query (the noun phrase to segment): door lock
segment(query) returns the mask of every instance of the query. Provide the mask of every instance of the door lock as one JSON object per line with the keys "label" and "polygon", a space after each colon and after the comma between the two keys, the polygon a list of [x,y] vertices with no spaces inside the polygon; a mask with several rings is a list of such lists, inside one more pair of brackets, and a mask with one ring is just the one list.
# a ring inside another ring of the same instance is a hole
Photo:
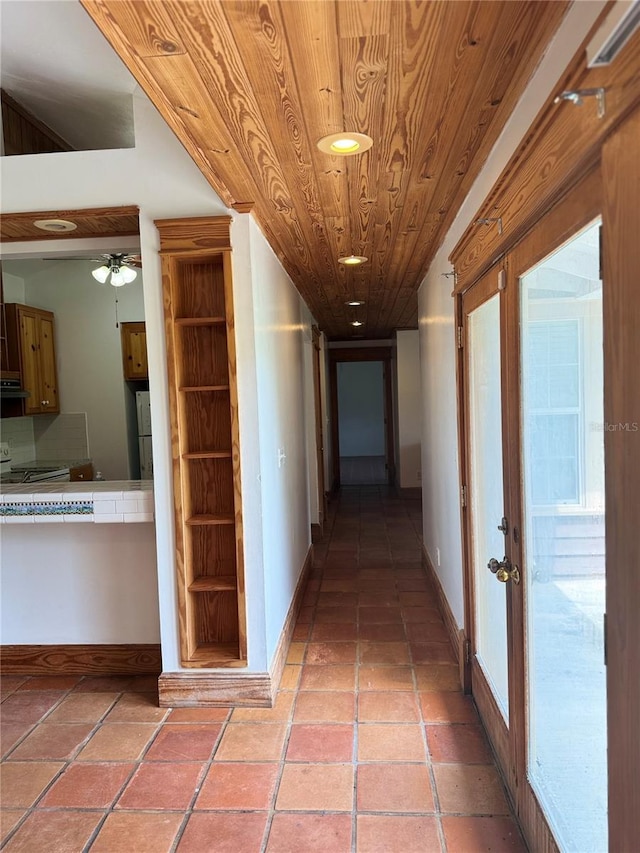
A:
{"label": "door lock", "polygon": [[487,565],[490,571],[495,574],[498,581],[505,583],[512,580],[516,585],[520,583],[520,573],[518,567],[511,564],[510,560],[505,556],[501,562],[495,558],[491,558]]}

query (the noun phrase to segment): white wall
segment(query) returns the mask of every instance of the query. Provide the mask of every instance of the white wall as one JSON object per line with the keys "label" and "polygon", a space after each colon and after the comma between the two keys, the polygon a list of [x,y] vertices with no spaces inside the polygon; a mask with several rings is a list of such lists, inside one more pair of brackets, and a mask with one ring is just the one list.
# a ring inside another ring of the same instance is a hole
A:
{"label": "white wall", "polygon": [[397,375],[397,425],[399,454],[397,462],[397,482],[401,488],[413,488],[421,486],[421,401],[419,339],[418,331],[397,331],[396,361]]}
{"label": "white wall", "polygon": [[250,220],[250,237],[254,308],[255,348],[260,450],[266,637],[267,660],[271,662],[310,544],[309,492],[306,460],[307,447],[305,423],[305,380],[313,380],[304,369],[304,342],[310,338],[311,318],[294,286],[256,224]]}
{"label": "white wall", "polygon": [[[266,671],[310,543],[305,429],[301,300],[256,225],[246,216],[234,215],[232,228],[234,292],[236,322],[247,603],[248,671]],[[154,453],[157,571],[163,664],[164,671],[180,670],[174,555],[173,499],[162,292],[158,234],[153,220],[166,217],[226,215],[230,214],[148,101],[142,96],[135,97],[136,149],[68,153],[1,158],[2,208],[8,211],[71,209],[136,203],[140,209],[140,242],[144,271],[144,313],[146,321]],[[42,253],[42,244],[13,244],[9,255],[22,257],[25,252]],[[278,469],[277,449],[284,449],[287,461]]]}
{"label": "white wall", "polygon": [[441,566],[436,568],[449,603],[459,626],[464,622],[457,432],[455,356],[454,303],[451,297],[452,279],[442,277],[452,269],[448,257],[481,205],[550,93],[554,91],[563,72],[604,6],[604,2],[594,2],[573,4],[464,202],[432,263],[419,291],[419,326],[422,373],[422,441],[423,531],[425,546],[435,567],[436,548],[440,548]]}
{"label": "white wall", "polygon": [[371,456],[385,456],[384,393],[383,362],[345,362],[337,364],[338,412],[339,432],[340,457]]}
{"label": "white wall", "polygon": [[52,311],[55,315],[55,342],[61,412],[86,412],[89,440],[89,451],[95,466],[108,480],[129,479],[129,473],[125,404],[125,385],[123,375],[120,329],[116,327],[114,299],[118,298],[118,315],[120,322],[144,320],[143,287],[141,272],[135,281],[121,288],[98,284],[90,275],[96,264],[90,261],[60,261],[52,263],[43,262],[41,270],[29,272],[31,261],[9,261],[6,265],[14,272],[26,266],[24,297],[26,304]]}
{"label": "white wall", "polygon": [[15,273],[10,273],[5,266],[2,271],[3,292],[4,302],[9,303],[13,302],[18,303],[25,303],[25,286],[24,279]]}
{"label": "white wall", "polygon": [[148,523],[111,525],[88,523],[69,524],[2,524],[1,626],[0,643],[5,644],[131,644],[158,643],[160,639],[154,535],[153,525]]}
{"label": "white wall", "polygon": [[[154,484],[156,527],[157,565],[163,668],[167,671],[180,670],[179,657],[174,552],[173,509],[167,375],[158,233],[153,219],[186,216],[213,216],[229,213],[153,107],[143,95],[134,98],[134,114],[136,126],[136,148],[120,150],[73,152],[0,158],[0,182],[3,211],[58,210],[137,204],[140,209],[140,243],[144,269],[144,300],[154,441]],[[28,251],[41,256],[42,244],[23,243],[2,248],[4,256],[21,256]],[[260,521],[250,516],[246,520],[247,526]],[[94,243],[105,251],[103,240]],[[46,246],[53,251],[55,240]]]}

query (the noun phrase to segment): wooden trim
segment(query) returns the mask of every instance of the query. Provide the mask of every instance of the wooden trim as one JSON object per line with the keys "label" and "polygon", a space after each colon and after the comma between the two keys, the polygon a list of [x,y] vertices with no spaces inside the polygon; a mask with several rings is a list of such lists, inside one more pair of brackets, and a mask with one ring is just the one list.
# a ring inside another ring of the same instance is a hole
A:
{"label": "wooden trim", "polygon": [[200,217],[154,220],[160,236],[161,252],[173,255],[184,255],[188,258],[194,257],[194,252],[202,251],[211,252],[230,251],[231,247],[230,227],[233,219],[228,216],[217,216],[215,217]]}
{"label": "wooden trim", "polygon": [[160,675],[158,683],[160,707],[208,707],[225,706],[272,707],[272,679],[269,673],[264,672],[260,673],[202,672],[180,672],[164,672]]}
{"label": "wooden trim", "polygon": [[395,451],[392,376],[392,346],[387,346],[375,347],[337,348],[329,349],[329,376],[331,407],[330,420],[333,453],[332,458],[333,478],[332,491],[340,487],[339,415],[338,408],[337,364],[345,362],[374,362],[379,361],[383,363],[383,381],[385,429],[385,449],[387,464],[387,474],[389,486],[395,483]]}
{"label": "wooden trim", "polygon": [[390,486],[395,485],[396,474],[394,428],[394,411],[393,406],[392,359],[390,358],[383,361],[383,373],[385,433],[386,447],[387,471],[387,481]]}
{"label": "wooden trim", "polygon": [[[19,212],[3,214],[3,220],[9,218],[14,222],[32,222],[34,218],[48,219],[53,218],[64,218],[72,220],[76,218],[98,218],[113,216],[119,217],[130,216],[138,216],[140,207],[133,205],[123,206],[90,208],[40,211]],[[53,232],[43,232],[42,235],[45,240],[47,233],[53,233],[54,239],[60,239],[64,234]]]}
{"label": "wooden trim", "polygon": [[64,644],[50,645],[3,645],[0,649],[0,674],[5,675],[75,674],[80,675],[120,675],[159,674],[162,668],[161,661],[161,649],[159,644],[100,644],[96,645]]}
{"label": "wooden trim", "polygon": [[306,587],[313,565],[313,545],[310,545],[295,590],[280,636],[279,641],[270,666],[270,672],[272,684],[273,700],[275,700],[288,654],[295,626],[300,610]]}
{"label": "wooden trim", "polygon": [[338,362],[330,359],[329,364],[329,383],[330,405],[330,424],[332,448],[332,470],[333,480],[330,493],[335,494],[340,488],[341,483],[340,474],[340,442],[339,429],[338,406],[337,367]]}
{"label": "wooden trim", "polygon": [[246,589],[245,583],[244,548],[241,479],[239,411],[237,388],[237,369],[234,302],[231,255],[227,252],[223,256],[224,292],[227,338],[227,349],[229,376],[229,387],[231,422],[232,462],[234,501],[234,520],[236,547],[236,565],[239,644],[239,654],[242,661],[247,661]]}
{"label": "wooden trim", "polygon": [[324,415],[322,403],[322,370],[321,335],[317,326],[313,324],[311,328],[312,338],[312,364],[314,403],[314,432],[316,445],[315,450],[315,457],[317,473],[318,524],[321,537],[327,513],[325,486],[325,465],[324,460],[325,428]]}
{"label": "wooden trim", "polygon": [[[468,494],[468,485],[469,480],[466,437],[467,423],[465,354],[466,350],[466,342],[464,338],[466,331],[463,321],[463,298],[458,293],[455,297],[454,314],[456,325],[454,332],[457,341],[458,329],[462,330],[462,346],[456,346],[456,398],[457,410],[459,477],[459,495]],[[461,499],[460,523],[463,584],[464,632],[468,645],[465,649],[465,665],[463,670],[462,687],[465,694],[472,693],[470,660],[473,631],[472,614],[472,558],[470,533],[468,529],[468,498],[463,505]]]}
{"label": "wooden trim", "polygon": [[381,346],[377,347],[331,348],[328,350],[330,362],[349,362],[372,361],[380,361],[391,360],[392,356],[392,346]]}
{"label": "wooden trim", "polygon": [[465,671],[466,667],[465,656],[466,636],[464,630],[459,628],[450,606],[439,577],[436,572],[429,554],[423,543],[422,547],[423,555],[423,565],[428,579],[435,591],[439,610],[443,618],[458,667],[461,686],[465,684],[466,678]]}
{"label": "wooden trim", "polygon": [[161,707],[198,707],[234,705],[252,707],[272,707],[278,689],[305,589],[313,563],[313,545],[308,550],[270,668],[269,672],[251,673],[212,672],[208,673],[178,672],[163,672],[159,679],[159,703]]}
{"label": "wooden trim", "polygon": [[255,202],[236,202],[231,205],[232,209],[239,213],[244,214],[252,212],[255,206]]}
{"label": "wooden trim", "polygon": [[[612,65],[588,70],[583,45],[574,58],[563,78],[548,99],[488,196],[450,255],[457,273],[455,292],[463,291],[508,249],[513,247],[559,197],[574,185],[597,160],[604,140],[640,101],[640,89],[637,84],[640,49],[640,32],[638,30]],[[588,98],[581,108],[565,102],[554,104],[554,95],[566,89],[579,89],[603,87],[606,91],[606,113],[603,119],[598,118],[594,100]],[[502,217],[503,233],[494,224],[490,226],[476,224],[476,219]],[[606,13],[605,9],[591,32],[596,31]]]}
{"label": "wooden trim", "polygon": [[[462,330],[462,347],[458,349],[457,370],[459,414],[458,421],[459,430],[458,441],[460,452],[460,488],[465,487],[466,505],[461,508],[461,514],[465,623],[464,630],[469,643],[469,658],[473,659],[476,651],[475,630],[475,589],[474,568],[472,492],[473,481],[471,467],[471,454],[467,451],[471,441],[470,430],[470,406],[468,377],[470,369],[470,352],[468,342],[468,315],[498,293],[497,266],[486,271],[471,289],[462,294],[456,294],[458,305],[458,323]],[[475,693],[475,685],[473,681],[473,669],[470,662],[465,671],[463,684],[465,691]],[[492,706],[499,713],[496,702]]]}
{"label": "wooden trim", "polygon": [[638,535],[638,508],[640,504],[640,377],[640,294],[638,288],[638,272],[640,268],[640,167],[637,154],[640,135],[640,110],[637,110],[604,145],[602,155],[603,214],[604,346],[605,382],[604,419],[607,424],[629,424],[629,430],[604,432],[606,482],[605,486],[607,590],[607,650],[609,809],[609,850],[622,851],[637,849],[640,831],[640,742],[637,729],[640,716],[640,539]]}
{"label": "wooden trim", "polygon": [[[505,723],[484,673],[475,655],[471,662],[471,678],[473,686],[473,698],[479,713],[496,759],[497,766],[505,778],[505,769],[510,767],[510,754],[509,731]],[[513,795],[507,784],[507,793],[513,805]]]}

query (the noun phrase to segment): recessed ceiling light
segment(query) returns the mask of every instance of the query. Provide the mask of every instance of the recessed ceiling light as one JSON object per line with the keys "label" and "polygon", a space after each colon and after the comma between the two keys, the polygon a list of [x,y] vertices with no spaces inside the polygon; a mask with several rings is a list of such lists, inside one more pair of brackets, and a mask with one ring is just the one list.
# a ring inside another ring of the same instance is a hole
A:
{"label": "recessed ceiling light", "polygon": [[365,304],[364,301],[353,300],[345,302],[345,304],[352,307],[356,307],[361,306]]}
{"label": "recessed ceiling light", "polygon": [[370,137],[365,134],[354,132],[342,132],[328,135],[318,140],[317,146],[322,152],[334,155],[349,156],[364,152],[372,147],[373,141]]}
{"label": "recessed ceiling light", "polygon": [[359,256],[351,255],[338,258],[338,262],[345,265],[349,266],[353,266],[362,264],[367,262],[368,258],[364,256]]}
{"label": "recessed ceiling light", "polygon": [[357,320],[353,321],[351,323],[352,326],[359,327],[363,325],[363,324],[361,321]]}
{"label": "recessed ceiling light", "polygon": [[70,232],[77,229],[77,225],[71,221],[60,219],[43,219],[43,220],[34,220],[34,226],[44,231],[63,233],[64,232]]}

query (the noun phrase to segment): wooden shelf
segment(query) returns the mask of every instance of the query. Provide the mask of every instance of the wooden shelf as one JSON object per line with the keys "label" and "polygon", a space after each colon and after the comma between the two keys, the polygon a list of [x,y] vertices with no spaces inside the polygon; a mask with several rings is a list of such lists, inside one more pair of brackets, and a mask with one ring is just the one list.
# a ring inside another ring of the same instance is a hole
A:
{"label": "wooden shelf", "polygon": [[182,386],[178,389],[182,392],[205,392],[228,391],[230,389],[229,385],[202,385],[198,386]]}
{"label": "wooden shelf", "polygon": [[237,584],[236,577],[232,575],[231,576],[201,577],[194,580],[188,587],[189,592],[216,592],[237,591]]}
{"label": "wooden shelf", "polygon": [[186,662],[189,665],[193,665],[205,668],[212,668],[222,666],[245,666],[245,662],[239,659],[238,645],[235,643],[224,644],[220,642],[215,644],[201,644]]}
{"label": "wooden shelf", "polygon": [[173,220],[157,222],[160,236],[171,414],[177,558],[176,562],[181,662],[184,667],[210,668],[247,666],[247,649],[242,527],[242,512],[232,275],[230,249],[203,250],[200,244],[202,229],[224,233],[224,246],[229,247],[229,218],[207,220]]}
{"label": "wooden shelf", "polygon": [[223,317],[181,317],[175,319],[174,323],[178,326],[207,326],[225,324],[227,320]]}
{"label": "wooden shelf", "polygon": [[221,459],[232,458],[232,455],[230,451],[200,451],[196,452],[190,452],[181,454],[183,459]]}
{"label": "wooden shelf", "polygon": [[186,519],[185,523],[190,526],[217,525],[232,525],[235,523],[235,519],[233,515],[220,514],[216,515],[209,514],[193,515]]}

